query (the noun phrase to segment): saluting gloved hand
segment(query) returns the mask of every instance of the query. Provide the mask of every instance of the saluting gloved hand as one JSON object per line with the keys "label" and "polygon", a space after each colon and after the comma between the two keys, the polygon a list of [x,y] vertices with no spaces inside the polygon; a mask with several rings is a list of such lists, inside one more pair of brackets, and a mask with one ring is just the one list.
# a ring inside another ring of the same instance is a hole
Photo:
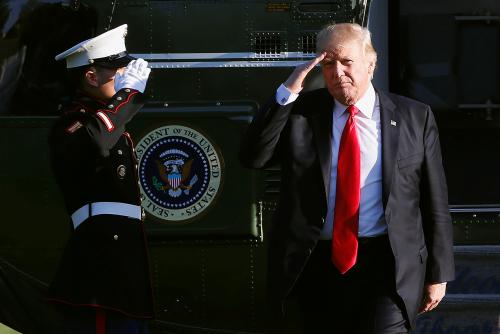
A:
{"label": "saluting gloved hand", "polygon": [[115,91],[119,92],[118,91],[123,88],[128,88],[137,90],[143,93],[145,89],[146,85],[151,69],[147,67],[148,62],[140,58],[135,60],[130,61],[122,74],[117,72],[114,79],[114,83]]}

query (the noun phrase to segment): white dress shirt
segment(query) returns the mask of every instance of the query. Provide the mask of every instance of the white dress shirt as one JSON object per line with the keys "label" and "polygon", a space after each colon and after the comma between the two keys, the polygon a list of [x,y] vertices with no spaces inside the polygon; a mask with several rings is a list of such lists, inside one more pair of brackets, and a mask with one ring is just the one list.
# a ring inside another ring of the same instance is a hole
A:
{"label": "white dress shirt", "polygon": [[[383,220],[382,185],[381,150],[381,133],[379,100],[371,83],[366,92],[355,105],[359,111],[355,118],[361,158],[360,179],[361,191],[359,217],[359,228],[358,237],[370,237],[386,233],[387,227]],[[348,117],[347,107],[335,100],[333,111],[332,142],[332,152],[327,217],[321,234],[320,239],[331,239],[332,235],[336,188],[338,154],[342,132]],[[285,105],[294,101],[299,95],[291,92],[282,84],[276,94],[276,100],[280,105]]]}

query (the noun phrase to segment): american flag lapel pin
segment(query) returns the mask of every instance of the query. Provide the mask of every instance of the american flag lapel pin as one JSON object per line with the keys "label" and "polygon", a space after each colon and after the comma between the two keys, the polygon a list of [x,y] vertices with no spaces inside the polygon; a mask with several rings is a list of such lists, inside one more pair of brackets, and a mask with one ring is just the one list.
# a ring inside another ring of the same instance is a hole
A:
{"label": "american flag lapel pin", "polygon": [[392,120],[391,119],[390,123],[392,126],[396,126],[397,125],[396,121]]}

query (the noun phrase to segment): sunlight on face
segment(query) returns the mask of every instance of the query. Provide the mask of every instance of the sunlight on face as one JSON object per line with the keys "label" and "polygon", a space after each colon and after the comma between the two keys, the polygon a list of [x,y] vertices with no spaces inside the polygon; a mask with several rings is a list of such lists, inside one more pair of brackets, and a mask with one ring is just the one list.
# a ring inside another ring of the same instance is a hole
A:
{"label": "sunlight on face", "polygon": [[114,86],[114,79],[117,72],[121,73],[122,75],[125,68],[123,66],[122,68],[114,69],[102,68],[98,68],[96,72],[99,92],[101,93],[102,97],[108,99],[114,96],[116,92]]}
{"label": "sunlight on face", "polygon": [[330,93],[336,100],[345,105],[351,105],[357,102],[363,95],[366,91],[372,78],[374,67],[374,60],[370,56],[365,54],[361,43],[355,40],[347,41],[337,41],[333,38],[327,45],[325,49],[327,53],[326,57],[322,62],[322,71],[326,85]]}

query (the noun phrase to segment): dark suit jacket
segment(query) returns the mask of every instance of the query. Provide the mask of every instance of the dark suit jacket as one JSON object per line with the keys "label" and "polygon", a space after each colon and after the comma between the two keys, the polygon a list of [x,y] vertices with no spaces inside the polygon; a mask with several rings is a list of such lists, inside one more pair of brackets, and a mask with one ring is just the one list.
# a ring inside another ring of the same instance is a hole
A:
{"label": "dark suit jacket", "polygon": [[[454,277],[454,264],[452,248],[452,228],[448,205],[447,187],[443,168],[437,126],[429,106],[401,96],[377,92],[380,100],[382,143],[383,202],[390,243],[395,257],[395,276],[397,292],[403,299],[409,321],[413,326],[421,301],[424,283],[451,281]],[[301,272],[317,241],[325,220],[330,177],[333,98],[325,88],[302,94],[295,102],[282,107],[273,100],[257,114],[243,139],[240,157],[244,165],[253,168],[263,168],[276,163],[281,164],[282,178],[279,204],[269,237],[269,261],[268,284],[271,306],[283,308],[284,302]]]}

